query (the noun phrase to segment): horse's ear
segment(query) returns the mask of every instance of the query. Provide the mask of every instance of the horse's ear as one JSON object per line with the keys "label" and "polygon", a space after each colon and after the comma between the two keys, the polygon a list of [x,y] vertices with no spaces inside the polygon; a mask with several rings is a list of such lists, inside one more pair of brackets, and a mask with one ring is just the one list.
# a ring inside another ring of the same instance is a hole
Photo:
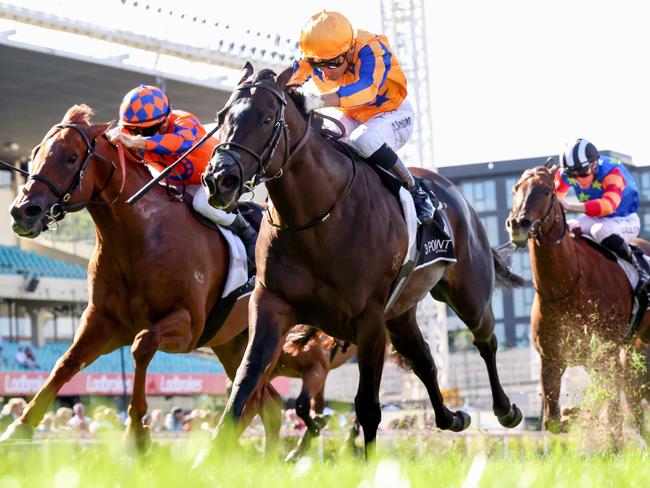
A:
{"label": "horse's ear", "polygon": [[287,83],[290,79],[293,74],[293,69],[294,68],[290,67],[286,69],[276,77],[276,84],[277,88],[281,91],[284,91],[285,88]]}
{"label": "horse's ear", "polygon": [[560,167],[557,165],[552,165],[549,169],[549,174],[550,172],[551,176],[555,177],[555,175],[559,169]]}
{"label": "horse's ear", "polygon": [[245,81],[253,74],[254,70],[253,66],[252,65],[248,60],[243,67],[241,71],[241,78],[238,83],[238,85],[242,84]]}
{"label": "horse's ear", "polygon": [[91,141],[95,139],[103,134],[113,126],[114,121],[112,121],[107,123],[94,125],[88,129],[88,136]]}

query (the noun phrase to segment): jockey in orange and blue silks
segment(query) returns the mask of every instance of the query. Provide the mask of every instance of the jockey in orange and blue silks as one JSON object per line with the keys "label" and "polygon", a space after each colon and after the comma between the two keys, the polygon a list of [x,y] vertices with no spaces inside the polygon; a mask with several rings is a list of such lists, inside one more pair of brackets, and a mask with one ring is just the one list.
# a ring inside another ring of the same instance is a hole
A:
{"label": "jockey in orange and blue silks", "polygon": [[[639,194],[636,183],[628,169],[617,159],[601,155],[593,144],[583,138],[567,144],[560,157],[562,167],[555,173],[555,185],[558,198],[566,210],[580,213],[576,219],[568,221],[569,227],[580,227],[583,233],[588,235],[636,267],[642,286],[649,276],[634,257],[628,244],[630,240],[638,236],[640,231],[640,220],[637,212],[639,205]],[[567,202],[565,198],[572,187],[578,199],[577,203]]]}
{"label": "jockey in orange and blue silks", "polygon": [[327,113],[342,123],[346,129],[346,134],[342,141],[350,145],[362,156],[371,162],[396,173],[404,182],[412,195],[420,223],[431,220],[434,210],[432,201],[395,152],[405,144],[412,135],[415,116],[407,97],[407,82],[402,69],[385,36],[361,30],[354,30],[346,17],[336,12],[322,11],[312,16],[303,28],[300,35],[301,59],[294,63],[294,73],[287,85],[302,85],[311,79],[321,94],[314,94],[302,90],[305,112],[332,106],[337,109]]}
{"label": "jockey in orange and blue silks", "polygon": [[[144,162],[160,171],[177,160],[180,156],[205,136],[206,130],[193,114],[180,110],[173,110],[168,96],[159,88],[149,85],[140,85],[127,93],[121,103],[119,113],[119,127],[109,135],[113,141],[119,141],[128,148],[138,151]],[[213,149],[218,143],[217,138],[211,137],[182,160],[175,168],[170,177],[171,182],[185,185],[186,191],[193,196],[193,208],[199,213],[215,223],[231,230],[240,236],[249,253],[254,256],[254,249],[257,233],[238,212],[228,213],[209,205],[207,191],[201,184],[201,176],[209,162]]]}

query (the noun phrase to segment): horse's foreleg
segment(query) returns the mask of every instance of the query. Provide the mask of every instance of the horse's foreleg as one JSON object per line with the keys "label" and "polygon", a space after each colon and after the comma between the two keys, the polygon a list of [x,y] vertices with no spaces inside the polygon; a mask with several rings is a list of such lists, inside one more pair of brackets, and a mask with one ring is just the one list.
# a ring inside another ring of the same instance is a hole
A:
{"label": "horse's foreleg", "polygon": [[544,428],[549,431],[555,433],[559,433],[563,428],[560,423],[560,415],[559,398],[560,394],[561,378],[564,373],[566,366],[561,360],[545,357],[541,357],[541,378],[543,409],[543,418]]}
{"label": "horse's foreleg", "polygon": [[275,389],[271,383],[267,381],[262,388],[262,404],[260,408],[260,414],[265,432],[265,457],[271,461],[278,451],[279,437],[281,426],[283,401],[280,395]]}
{"label": "horse's foreleg", "polygon": [[[321,426],[317,424],[315,420],[310,415],[312,399],[315,391],[322,393],[326,376],[326,372],[320,363],[316,363],[303,377],[302,388],[295,405],[296,414],[306,423],[306,429],[296,446],[287,456],[286,461],[292,461],[296,460],[309,450],[313,438],[319,435]],[[322,407],[319,412],[322,413]]]}
{"label": "horse's foreleg", "polygon": [[471,421],[470,417],[462,411],[452,412],[445,406],[437,379],[437,369],[430,351],[416,322],[416,311],[415,307],[400,316],[390,320],[387,325],[393,345],[399,354],[403,356],[418,377],[426,387],[434,409],[437,427],[443,430],[451,430],[455,432],[459,432],[467,428]]}
{"label": "horse's foreleg", "polygon": [[374,314],[366,313],[366,317],[356,323],[357,337],[357,345],[359,376],[359,383],[357,393],[355,397],[355,411],[360,424],[363,428],[366,458],[375,453],[375,440],[378,427],[381,420],[381,410],[379,402],[379,391],[384,359],[386,339],[383,310]]}
{"label": "horse's foreleg", "polygon": [[170,314],[149,328],[141,331],[137,334],[132,345],[131,350],[135,365],[134,381],[132,397],[128,409],[130,423],[127,432],[127,438],[134,441],[136,448],[141,451],[146,450],[150,441],[149,431],[142,425],[142,420],[147,411],[147,405],[145,389],[146,385],[146,374],[148,365],[158,349],[162,349],[169,352],[188,352],[192,338],[191,333],[191,315],[187,309],[179,309]]}
{"label": "horse's foreleg", "polygon": [[279,296],[267,290],[261,285],[256,285],[249,304],[250,326],[250,337],[242,362],[237,371],[231,394],[221,419],[213,437],[218,444],[228,443],[238,439],[241,434],[242,428],[240,420],[244,407],[264,376],[268,376],[281,351],[280,344],[280,339],[295,322],[295,318],[291,306]]}
{"label": "horse's foreleg", "polygon": [[20,418],[10,425],[0,439],[2,441],[17,439],[31,439],[34,427],[36,427],[61,388],[65,384],[79,371],[96,360],[99,356],[110,352],[121,345],[116,337],[113,323],[103,316],[83,314],[81,325],[70,348],[58,360],[46,381],[26,407]]}

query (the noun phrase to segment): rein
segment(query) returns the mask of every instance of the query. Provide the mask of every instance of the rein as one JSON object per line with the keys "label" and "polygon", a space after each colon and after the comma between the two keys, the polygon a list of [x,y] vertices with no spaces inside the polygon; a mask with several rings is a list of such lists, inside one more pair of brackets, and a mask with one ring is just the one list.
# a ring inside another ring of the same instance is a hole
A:
{"label": "rein", "polygon": [[[116,202],[124,189],[126,177],[124,150],[121,144],[117,145],[119,164],[121,165],[122,181],[118,194],[110,201],[95,200],[108,186],[117,168],[115,162],[95,152],[96,139],[90,141],[82,126],[71,124],[60,124],[55,126],[58,130],[73,129],[80,135],[86,145],[86,154],[79,170],[66,190],[62,191],[45,176],[37,173],[28,175],[27,180],[31,179],[45,184],[58,199],[45,214],[53,224],[63,218],[67,212],[81,208],[91,204],[110,205]],[[111,164],[111,171],[104,184],[98,191],[93,192],[89,200],[83,201],[68,205],[67,203],[70,199],[72,194],[78,186],[81,193],[85,173],[92,159],[96,159]]]}
{"label": "rein", "polygon": [[[231,157],[237,165],[240,175],[240,196],[245,192],[252,192],[253,188],[259,184],[281,178],[293,157],[305,144],[309,138],[312,120],[312,112],[308,117],[305,132],[295,147],[291,151],[288,126],[285,119],[285,111],[287,104],[285,94],[267,85],[258,82],[256,83],[245,83],[236,87],[234,91],[240,91],[245,89],[260,88],[270,92],[280,101],[280,107],[272,135],[259,153],[241,144],[234,142],[226,142],[216,145],[214,152],[224,153]],[[331,207],[324,213],[306,224],[298,226],[292,226],[280,223],[275,223],[272,218],[270,210],[266,212],[268,223],[273,227],[281,230],[298,231],[305,230],[316,226],[328,220],[336,207],[349,193],[356,175],[356,167],[353,157],[348,153],[353,165],[353,173],[346,188],[341,196],[335,200]],[[258,163],[258,168],[249,181],[244,182],[244,171],[240,154],[230,148],[239,149],[251,155]],[[273,176],[267,177],[265,175],[271,164],[275,152],[282,136],[285,140],[285,151],[283,160],[279,170]],[[267,151],[267,156],[263,159],[263,153]],[[228,110],[228,106],[222,110]]]}

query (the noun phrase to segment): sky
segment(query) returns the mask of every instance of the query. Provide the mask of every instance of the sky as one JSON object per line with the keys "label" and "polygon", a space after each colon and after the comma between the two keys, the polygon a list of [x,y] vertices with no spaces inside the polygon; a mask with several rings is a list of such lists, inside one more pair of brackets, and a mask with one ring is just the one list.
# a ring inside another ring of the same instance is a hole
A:
{"label": "sky", "polygon": [[[558,153],[569,140],[584,136],[601,149],[610,149],[631,155],[636,164],[650,164],[650,55],[650,2],[637,0],[425,0],[433,131],[434,160],[437,166],[521,158]],[[381,30],[379,0],[335,1],[253,0],[237,3],[221,1],[196,1],[186,6],[176,0],[139,1],[139,10],[146,4],[203,15],[242,28],[246,27],[297,38],[300,29],[309,16],[321,9],[337,10],[348,16],[354,26],[376,32]],[[55,9],[59,15],[75,15],[88,22],[100,21],[169,37],[179,36],[195,43],[209,42],[210,32],[183,24],[143,23],[136,9],[124,7],[120,0],[86,1],[23,0],[15,3],[33,8]]]}

